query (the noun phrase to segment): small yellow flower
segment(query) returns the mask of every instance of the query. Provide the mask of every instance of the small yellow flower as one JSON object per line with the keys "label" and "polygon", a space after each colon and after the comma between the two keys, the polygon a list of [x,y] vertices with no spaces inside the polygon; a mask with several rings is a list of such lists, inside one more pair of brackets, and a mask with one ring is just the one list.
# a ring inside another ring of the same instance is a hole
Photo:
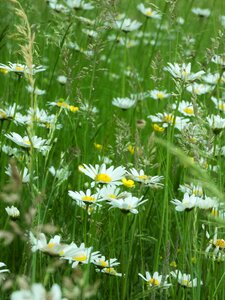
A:
{"label": "small yellow flower", "polygon": [[122,178],[122,181],[123,185],[129,188],[131,188],[135,187],[135,185],[134,181],[130,179]]}
{"label": "small yellow flower", "polygon": [[177,263],[174,261],[173,260],[170,264],[170,266],[176,268],[177,267]]}
{"label": "small yellow flower", "polygon": [[78,107],[71,105],[69,107],[70,111],[74,113],[78,111],[80,109]]}
{"label": "small yellow flower", "polygon": [[1,68],[0,67],[0,72],[4,74],[7,74],[9,71],[5,69]]}
{"label": "small yellow flower", "polygon": [[94,147],[98,150],[100,151],[104,148],[103,147],[101,144],[95,143],[94,143]]}
{"label": "small yellow flower", "polygon": [[158,132],[162,132],[161,133],[165,131],[165,128],[162,127],[157,124],[153,124],[153,127],[154,131]]}
{"label": "small yellow flower", "polygon": [[133,155],[135,151],[135,150],[134,146],[130,145],[128,147],[128,151]]}

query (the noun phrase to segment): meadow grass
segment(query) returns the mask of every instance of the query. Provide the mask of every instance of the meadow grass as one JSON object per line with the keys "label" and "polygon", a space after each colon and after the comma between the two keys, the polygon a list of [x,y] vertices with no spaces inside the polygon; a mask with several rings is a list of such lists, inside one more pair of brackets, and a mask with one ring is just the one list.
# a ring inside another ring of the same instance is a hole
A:
{"label": "meadow grass", "polygon": [[[211,299],[220,300],[225,298],[224,182],[225,75],[224,70],[225,62],[224,55],[225,4],[223,0],[195,1],[146,1],[147,16],[136,7],[142,2],[135,0],[93,0],[91,8],[89,1],[44,1],[9,0],[0,2],[0,129],[1,133],[0,148],[0,207],[2,214],[0,224],[1,256],[0,299],[18,300],[23,299],[47,300],[64,299]],[[126,17],[142,23],[129,25],[125,29]],[[193,8],[209,9],[202,12]]]}

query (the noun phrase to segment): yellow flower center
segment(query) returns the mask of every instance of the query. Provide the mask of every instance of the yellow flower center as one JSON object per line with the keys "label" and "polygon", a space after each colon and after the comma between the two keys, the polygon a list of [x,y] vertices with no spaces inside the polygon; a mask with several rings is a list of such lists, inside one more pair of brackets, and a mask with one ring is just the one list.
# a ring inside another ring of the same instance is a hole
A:
{"label": "yellow flower center", "polygon": [[215,246],[220,248],[223,249],[225,248],[225,241],[222,239],[217,239],[214,243]]}
{"label": "yellow flower center", "polygon": [[194,88],[193,91],[193,93],[198,94],[200,94],[200,89],[196,88]]}
{"label": "yellow flower center", "polygon": [[151,17],[153,15],[153,11],[149,8],[150,9],[147,9],[145,13],[147,15],[145,16]]}
{"label": "yellow flower center", "polygon": [[181,72],[181,73],[183,77],[186,77],[188,74],[188,72],[184,70]]}
{"label": "yellow flower center", "polygon": [[94,147],[98,150],[102,150],[103,146],[100,144],[94,143]]}
{"label": "yellow flower center", "polygon": [[108,265],[106,261],[102,260],[99,261],[99,262],[102,267],[107,267],[107,265]]}
{"label": "yellow flower center", "polygon": [[157,98],[161,100],[165,98],[165,94],[161,92],[158,92],[156,95]]}
{"label": "yellow flower center", "polygon": [[183,110],[185,113],[190,114],[190,115],[194,113],[194,111],[192,107],[185,107]]}
{"label": "yellow flower center", "polygon": [[155,286],[159,286],[160,284],[159,280],[155,279],[156,278],[152,278],[150,279],[149,279],[148,283]]}
{"label": "yellow flower center", "polygon": [[107,174],[98,174],[97,176],[96,174],[95,181],[99,182],[108,183],[112,181],[111,177]]}
{"label": "yellow flower center", "polygon": [[84,254],[79,254],[74,256],[71,258],[75,261],[77,261],[82,262],[87,260],[87,256]]}
{"label": "yellow flower center", "polygon": [[181,285],[189,287],[191,287],[191,282],[187,280],[182,280],[181,283]]}
{"label": "yellow flower center", "polygon": [[128,151],[133,155],[135,151],[135,148],[131,145],[128,146]]}
{"label": "yellow flower center", "polygon": [[127,180],[126,178],[122,178],[122,181],[123,185],[129,188],[131,188],[135,187],[134,181],[130,179]]}
{"label": "yellow flower center", "polygon": [[6,119],[7,117],[6,113],[2,111],[0,111],[0,119]]}
{"label": "yellow flower center", "polygon": [[105,273],[113,275],[116,275],[117,274],[114,268],[107,268],[106,270],[105,268]]}
{"label": "yellow flower center", "polygon": [[1,68],[0,67],[0,72],[4,74],[7,74],[9,71],[5,69]]}
{"label": "yellow flower center", "polygon": [[224,111],[225,109],[225,104],[222,103],[221,102],[218,106],[219,109]]}
{"label": "yellow flower center", "polygon": [[111,198],[116,199],[116,195],[112,194],[109,194],[108,197]]}
{"label": "yellow flower center", "polygon": [[59,107],[61,107],[68,108],[69,106],[67,103],[63,102],[58,102],[55,104]]}
{"label": "yellow flower center", "polygon": [[177,266],[176,262],[174,261],[173,260],[170,264],[170,266],[176,268]]}
{"label": "yellow flower center", "polygon": [[78,111],[80,109],[78,107],[71,105],[69,107],[70,111],[74,113]]}
{"label": "yellow flower center", "polygon": [[63,256],[65,252],[63,251],[65,250],[63,250],[59,252],[59,256]]}
{"label": "yellow flower center", "polygon": [[163,119],[163,121],[168,123],[172,123],[174,119],[174,116],[170,115],[165,115]]}
{"label": "yellow flower center", "polygon": [[47,247],[50,249],[52,249],[55,245],[55,243],[51,242],[53,243],[48,243]]}
{"label": "yellow flower center", "polygon": [[91,196],[85,196],[81,198],[83,199],[81,200],[85,201],[92,202],[96,200],[97,199]]}
{"label": "yellow flower center", "polygon": [[17,71],[24,71],[24,67],[20,66],[16,66],[15,69]]}
{"label": "yellow flower center", "polygon": [[213,208],[211,212],[211,215],[215,217],[217,217],[219,214],[218,210],[214,208]]}
{"label": "yellow flower center", "polygon": [[138,178],[142,180],[147,180],[149,177],[150,176],[144,175],[139,175]]}
{"label": "yellow flower center", "polygon": [[156,124],[153,124],[153,127],[154,131],[159,132],[164,132],[165,128],[162,127]]}
{"label": "yellow flower center", "polygon": [[24,143],[28,145],[31,145],[31,142],[28,140],[24,140]]}

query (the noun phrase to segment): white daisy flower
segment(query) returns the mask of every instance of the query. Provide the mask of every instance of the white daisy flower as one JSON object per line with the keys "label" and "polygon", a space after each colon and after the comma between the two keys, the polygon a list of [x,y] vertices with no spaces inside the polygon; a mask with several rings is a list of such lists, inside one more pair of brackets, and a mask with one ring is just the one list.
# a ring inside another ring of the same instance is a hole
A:
{"label": "white daisy flower", "polygon": [[92,260],[93,264],[99,268],[110,268],[116,266],[120,264],[120,262],[118,262],[116,258],[111,259],[107,260],[106,261],[105,256],[100,256],[102,257],[97,257]]}
{"label": "white daisy flower", "polygon": [[206,83],[214,85],[218,84],[220,82],[224,83],[225,81],[225,73],[222,74],[222,75],[218,73],[213,74],[209,73],[203,76],[202,77],[202,78]]}
{"label": "white daisy flower", "polygon": [[39,150],[46,150],[47,144],[47,140],[39,137],[35,136],[30,137],[26,136],[23,137],[18,134],[14,132],[13,132],[9,134],[5,134],[5,136],[21,147],[26,148],[28,149],[32,147]]}
{"label": "white daisy flower", "polygon": [[96,183],[108,184],[113,185],[121,185],[121,179],[125,176],[126,172],[125,168],[120,166],[121,167],[114,168],[114,166],[112,166],[108,168],[107,169],[106,164],[92,166],[91,164],[88,165],[84,164],[80,166],[79,165],[79,170],[86,175],[91,178],[95,182],[91,185],[93,185]]}
{"label": "white daisy flower", "polygon": [[145,278],[141,273],[138,273],[139,276],[145,281],[146,281],[147,285],[151,287],[158,288],[168,288],[173,284],[168,284],[166,280],[168,277],[168,275],[164,277],[164,281],[162,281],[163,276],[158,273],[159,272],[154,272],[152,276],[151,275],[147,270]]}
{"label": "white daisy flower", "polygon": [[215,105],[217,109],[223,112],[225,112],[225,100],[223,99],[217,99],[217,98],[212,96],[211,99]]}
{"label": "white daisy flower", "polygon": [[82,191],[78,192],[74,192],[70,190],[68,191],[68,195],[74,200],[83,206],[82,205],[82,203],[87,205],[94,204],[103,200],[99,198],[99,194],[92,194],[91,190],[89,189],[85,192]]}
{"label": "white daisy flower", "polygon": [[164,67],[164,70],[168,71],[174,78],[179,79],[185,82],[192,81],[193,81],[200,78],[205,72],[204,71],[200,71],[196,73],[191,73],[191,63],[185,64],[186,63],[181,64],[181,65],[177,63],[173,64],[169,62],[167,67]]}
{"label": "white daisy flower", "polygon": [[144,183],[144,184],[153,188],[158,188],[163,187],[163,184],[160,182],[162,181],[164,177],[162,176],[150,176],[145,174],[144,170],[137,171],[135,168],[132,168],[128,173],[128,175],[130,175],[132,179],[133,180],[137,182]]}
{"label": "white daisy flower", "polygon": [[188,125],[189,121],[187,118],[183,118],[183,117],[176,116],[176,120],[174,117],[175,116],[169,113],[158,113],[155,115],[151,115],[146,117],[150,119],[154,123],[162,123],[162,127],[165,128],[166,128],[170,125],[173,125],[174,121],[175,122],[174,126],[179,130],[182,130]]}
{"label": "white daisy flower", "polygon": [[156,100],[162,100],[167,98],[171,95],[167,93],[167,91],[152,90],[149,94],[150,94],[150,97]]}
{"label": "white daisy flower", "polygon": [[57,78],[57,80],[60,84],[65,85],[67,83],[68,79],[67,77],[63,75],[59,75]]}
{"label": "white daisy flower", "polygon": [[134,106],[136,103],[137,102],[133,99],[125,98],[114,98],[112,102],[112,106],[113,105],[120,108],[125,110],[130,108]]}
{"label": "white daisy flower", "polygon": [[[224,255],[225,247],[225,240],[223,239],[218,239],[218,230],[216,227],[215,230],[213,238],[209,241],[209,245],[207,247],[205,251],[207,253],[211,251],[212,249],[214,255],[218,255],[219,253],[223,253]],[[210,237],[208,232],[206,232],[207,234],[207,238],[209,239]]]}
{"label": "white daisy flower", "polygon": [[58,235],[56,235],[47,242],[47,241],[46,237],[44,233],[39,233],[38,237],[36,239],[32,232],[29,232],[29,236],[30,242],[32,246],[32,252],[35,252],[39,250],[47,254],[55,256],[60,255],[60,254],[67,245],[63,244],[60,243],[61,237]]}
{"label": "white daisy flower", "polygon": [[225,128],[225,119],[221,117],[218,115],[213,115],[206,117],[206,119],[209,125],[215,133],[218,133]]}
{"label": "white daisy flower", "polygon": [[118,208],[123,212],[128,213],[130,212],[137,215],[138,211],[136,208],[141,205],[147,201],[147,198],[146,200],[142,200],[143,198],[144,197],[138,198],[131,195],[126,196],[128,197],[117,199],[112,199],[109,204],[111,205],[110,209],[114,208]]}
{"label": "white daisy flower", "polygon": [[115,185],[106,185],[101,188],[97,189],[97,193],[101,199],[109,201],[114,199],[118,199],[120,196],[121,195],[120,188]]}
{"label": "white daisy flower", "polygon": [[[1,275],[5,273],[9,273],[10,272],[9,269],[3,269],[1,268],[6,266],[6,264],[2,262],[0,262],[0,273]],[[3,278],[4,278],[4,277],[3,276]]]}
{"label": "white daisy flower", "polygon": [[195,207],[197,206],[197,197],[193,195],[189,196],[188,192],[187,194],[186,192],[182,201],[175,199],[170,202],[175,205],[175,210],[180,212],[183,211],[187,210],[191,210]]}
{"label": "white daisy flower", "polygon": [[[198,280],[197,278],[191,279],[191,275],[189,274],[187,274],[183,273],[182,275],[181,271],[177,270],[176,270],[169,273],[176,279],[177,279],[178,282],[181,286],[190,288],[195,287],[199,286],[198,285]],[[201,286],[203,284],[201,280],[200,282]]]}
{"label": "white daisy flower", "polygon": [[69,260],[70,263],[72,263],[72,268],[76,268],[80,262],[80,264],[87,264],[91,263],[99,257],[100,255],[99,251],[93,252],[93,247],[88,247],[90,248],[85,247],[85,245],[83,242],[79,247],[74,243],[72,243],[65,248],[63,250],[60,254],[62,259]]}
{"label": "white daisy flower", "polygon": [[103,273],[109,275],[121,277],[122,275],[122,273],[119,273],[112,267],[108,268],[104,268],[100,270],[98,269],[95,270],[98,272]]}
{"label": "white daisy flower", "polygon": [[30,289],[21,289],[20,291],[16,291],[11,294],[10,299],[11,300],[26,300],[24,299],[31,300],[45,300],[49,299],[60,300],[67,300],[66,298],[62,298],[62,294],[61,289],[58,284],[53,284],[50,291],[48,293],[45,289],[42,285],[42,284],[35,283],[34,285],[33,283]]}
{"label": "white daisy flower", "polygon": [[[179,104],[178,107],[178,111],[185,116],[191,117],[189,116],[194,116],[194,109],[193,104],[187,101],[182,100]],[[174,109],[176,109],[176,104],[173,104],[172,107]]]}
{"label": "white daisy flower", "polygon": [[10,207],[6,207],[5,209],[7,213],[10,218],[15,219],[19,218],[20,214],[20,211],[16,208],[18,207],[12,206]]}
{"label": "white daisy flower", "polygon": [[143,14],[147,17],[150,18],[157,19],[161,19],[161,14],[160,16],[159,12],[152,10],[152,8],[150,7],[146,8],[142,2],[141,4],[137,5],[137,9]]}
{"label": "white daisy flower", "polygon": [[194,83],[192,84],[187,86],[187,91],[193,94],[198,95],[202,95],[207,93],[213,90],[214,87],[210,86],[211,85],[203,84]]}
{"label": "white daisy flower", "polygon": [[213,62],[219,65],[224,66],[225,66],[225,54],[220,54],[222,55],[214,55],[211,60]]}
{"label": "white daisy flower", "polygon": [[197,198],[196,208],[197,207],[201,209],[207,210],[211,209],[215,209],[218,208],[219,204],[219,203],[218,199],[205,196],[204,198]]}
{"label": "white daisy flower", "polygon": [[8,108],[4,109],[0,109],[0,120],[10,120],[14,119],[14,118],[16,114],[16,109],[18,108],[15,102],[14,104],[9,106]]}
{"label": "white daisy flower", "polygon": [[54,166],[51,166],[49,169],[49,171],[53,177],[57,178],[58,180],[62,182],[63,181],[67,180],[70,175],[71,175],[71,171],[69,171],[69,167],[67,166],[62,168],[56,169],[55,170]]}
{"label": "white daisy flower", "polygon": [[90,3],[84,3],[84,1],[82,0],[65,0],[66,5],[70,8],[75,9],[91,10],[95,7]]}
{"label": "white daisy flower", "polygon": [[196,15],[200,16],[201,17],[209,17],[211,13],[212,12],[208,9],[194,8],[192,8],[192,12]]}
{"label": "white daisy flower", "polygon": [[27,91],[30,93],[32,93],[39,96],[43,95],[47,92],[44,90],[42,90],[36,87],[34,89],[33,87],[29,85],[29,86],[26,87]]}
{"label": "white daisy flower", "polygon": [[30,74],[34,75],[39,72],[42,72],[46,70],[46,67],[42,66],[38,66],[32,65],[32,68],[30,68],[27,66],[22,64],[14,63],[9,62],[9,65],[1,64],[0,62],[0,68],[1,70],[5,70],[7,72],[12,72],[16,73],[20,75],[25,74]]}
{"label": "white daisy flower", "polygon": [[202,186],[198,185],[194,185],[192,182],[190,185],[184,184],[186,185],[179,185],[179,186],[178,190],[182,192],[183,193],[188,193],[190,196],[193,195],[197,197],[203,197],[203,190]]}
{"label": "white daisy flower", "polygon": [[119,29],[125,32],[129,32],[139,29],[142,25],[142,23],[138,22],[139,21],[128,19],[130,18],[126,18],[121,20],[116,20],[115,23],[115,28],[118,29]]}

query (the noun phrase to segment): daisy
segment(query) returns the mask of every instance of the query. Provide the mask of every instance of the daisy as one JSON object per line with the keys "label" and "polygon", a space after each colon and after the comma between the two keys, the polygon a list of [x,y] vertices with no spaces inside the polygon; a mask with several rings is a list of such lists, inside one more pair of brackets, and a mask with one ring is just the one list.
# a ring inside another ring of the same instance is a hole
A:
{"label": "daisy", "polygon": [[78,111],[80,109],[77,106],[71,105],[63,101],[59,101],[57,102],[49,102],[48,104],[51,106],[56,106],[62,109],[67,110],[74,113]]}
{"label": "daisy", "polygon": [[132,107],[136,104],[136,101],[134,99],[124,98],[114,98],[112,102],[112,106],[113,105],[120,108],[124,110],[128,109]]}
{"label": "daisy", "polygon": [[106,164],[92,166],[90,163],[89,165],[83,164],[84,165],[79,166],[79,171],[80,171],[89,177],[94,181],[93,186],[95,182],[96,183],[106,184],[115,185],[121,185],[121,179],[125,176],[126,172],[125,168],[120,166],[121,167],[114,168],[114,166],[112,166],[108,168],[107,169]]}
{"label": "daisy", "polygon": [[[181,286],[190,288],[195,287],[197,287],[198,283],[198,279],[197,278],[191,279],[191,275],[189,274],[188,274],[183,273],[182,275],[181,271],[177,270],[175,270],[170,273],[173,277],[177,279],[178,282]],[[201,286],[203,284],[201,280],[200,282]]]}
{"label": "daisy", "polygon": [[197,207],[201,209],[207,210],[211,209],[215,209],[218,208],[219,204],[219,203],[218,199],[205,196],[204,198],[197,198],[196,208]]}
{"label": "daisy", "polygon": [[225,66],[225,54],[220,54],[222,55],[214,55],[211,60],[213,62],[219,65],[224,66]]}
{"label": "daisy", "polygon": [[30,93],[32,93],[39,96],[43,95],[47,92],[44,90],[42,90],[36,87],[34,89],[33,87],[29,85],[29,86],[26,87],[27,91]]}
{"label": "daisy", "polygon": [[57,78],[57,80],[60,84],[65,85],[67,82],[68,78],[67,77],[63,75],[59,75]]}
{"label": "daisy", "polygon": [[217,99],[217,98],[212,96],[211,99],[215,105],[217,109],[223,112],[225,112],[225,100],[223,99]]}
{"label": "daisy", "polygon": [[[6,264],[2,262],[0,262],[0,263],[0,274],[7,273],[11,272],[8,270],[10,269],[3,269],[1,268],[6,266]],[[3,278],[4,278],[4,277],[3,276]]]}
{"label": "daisy", "polygon": [[192,12],[196,15],[200,16],[201,17],[209,17],[211,13],[212,12],[208,9],[194,8],[192,8]]}
{"label": "daisy", "polygon": [[[218,232],[217,228],[215,228],[215,232],[212,240],[209,241],[209,245],[207,247],[205,251],[207,253],[211,251],[212,250],[215,255],[218,255],[218,253],[223,253],[224,255],[225,247],[225,240],[223,239],[218,239]],[[209,235],[207,231],[207,236],[209,239]]]}
{"label": "daisy", "polygon": [[51,166],[49,169],[49,171],[53,177],[57,178],[58,180],[62,182],[63,181],[67,180],[70,175],[71,175],[71,171],[69,171],[68,166],[62,168],[56,169],[55,170],[54,166]]}
{"label": "daisy", "polygon": [[99,268],[110,268],[116,266],[120,264],[120,262],[118,262],[116,258],[111,259],[107,260],[106,261],[105,256],[100,256],[102,257],[97,257],[92,260],[93,264]]}
{"label": "daisy", "polygon": [[164,176],[150,176],[145,174],[143,170],[138,171],[134,168],[132,168],[128,173],[134,181],[142,183],[153,188],[158,188],[163,187],[163,184],[159,181],[162,181],[163,177]]}
{"label": "daisy", "polygon": [[16,114],[16,109],[18,108],[16,104],[14,103],[15,104],[11,105],[7,108],[3,110],[4,109],[0,109],[0,120],[13,120]]}
{"label": "daisy", "polygon": [[164,281],[162,281],[163,276],[158,273],[159,272],[154,272],[152,276],[151,275],[147,270],[146,273],[146,277],[139,273],[137,274],[145,281],[149,287],[160,288],[168,288],[173,284],[168,284],[166,280],[168,278],[168,274],[166,277],[165,275]]}
{"label": "daisy", "polygon": [[[18,170],[16,166],[15,165],[16,170],[14,170],[18,173],[19,173],[22,183],[28,183],[30,180],[30,175],[28,170],[25,166],[22,172]],[[12,177],[13,172],[11,164],[10,163],[6,169],[5,174],[6,174],[11,177]]]}
{"label": "daisy", "polygon": [[212,115],[207,117],[206,118],[206,119],[209,125],[212,129],[215,134],[220,133],[225,127],[225,119],[221,117],[218,115]]}
{"label": "daisy", "polygon": [[221,74],[217,73],[213,74],[209,73],[204,76],[202,76],[202,78],[206,83],[214,85],[218,84],[220,82],[224,83],[225,81],[225,74],[224,72],[221,77]]}
{"label": "daisy", "polygon": [[95,7],[92,4],[88,3],[84,3],[84,1],[82,0],[65,0],[66,5],[70,8],[75,9],[91,10]]}
{"label": "daisy", "polygon": [[152,10],[152,8],[151,7],[145,8],[144,4],[142,3],[138,5],[137,4],[137,9],[148,18],[159,19],[161,18],[161,15],[156,11]]}
{"label": "daisy", "polygon": [[34,285],[33,283],[30,289],[21,289],[20,291],[16,291],[11,294],[10,299],[11,300],[22,300],[26,299],[45,300],[49,299],[60,300],[66,300],[66,298],[62,298],[62,294],[61,289],[58,284],[53,284],[50,291],[48,293],[45,289],[42,285],[42,284],[35,283]]}
{"label": "daisy", "polygon": [[32,252],[36,252],[37,250],[41,250],[40,251],[50,255],[56,256],[60,255],[60,254],[67,245],[63,244],[60,243],[61,237],[58,235],[56,235],[47,242],[47,241],[46,237],[44,233],[39,233],[37,238],[36,239],[32,232],[29,232],[29,236],[30,242],[32,246]]}
{"label": "daisy", "polygon": [[32,66],[30,69],[28,66],[16,63],[13,63],[9,62],[9,65],[1,64],[0,62],[0,68],[1,70],[5,70],[7,72],[12,72],[16,73],[20,75],[27,74],[32,75],[30,74],[34,75],[39,72],[42,72],[46,70],[46,67],[42,66],[38,66],[32,65]]}
{"label": "daisy", "polygon": [[116,20],[115,23],[115,28],[118,29],[119,29],[127,33],[128,32],[129,32],[139,29],[142,25],[142,23],[138,22],[139,21],[128,19],[130,18],[126,18],[121,20]]}
{"label": "daisy", "polygon": [[68,195],[74,200],[83,206],[82,205],[82,203],[87,205],[94,204],[100,201],[102,201],[102,199],[99,199],[98,196],[100,194],[92,194],[90,189],[89,189],[85,192],[82,191],[78,192],[74,192],[70,190],[68,191]]}
{"label": "daisy", "polygon": [[185,193],[182,201],[175,199],[170,202],[175,205],[175,210],[180,212],[183,211],[188,210],[188,211],[193,209],[197,204],[197,197],[193,195],[189,196],[188,193]]}
{"label": "daisy", "polygon": [[153,98],[155,100],[162,100],[167,98],[171,95],[167,93],[167,91],[152,90],[151,92],[150,90],[150,94],[149,92],[151,98]]}
{"label": "daisy", "polygon": [[[178,111],[185,116],[191,117],[189,116],[194,116],[194,109],[193,104],[187,101],[182,100],[179,104],[178,107]],[[176,104],[173,104],[172,107],[174,109],[176,109]]]}
{"label": "daisy", "polygon": [[100,270],[98,269],[95,270],[98,272],[100,272],[105,274],[110,275],[121,277],[122,275],[122,273],[119,273],[112,267],[108,268],[104,268]]}
{"label": "daisy", "polygon": [[[175,119],[173,114],[167,113],[157,113],[156,116],[152,115],[146,117],[150,119],[154,123],[161,123],[161,126],[163,129],[169,127],[167,126],[175,124],[173,126],[179,130],[182,130],[188,125],[189,121],[188,119],[182,117],[176,116],[176,119]],[[161,131],[163,131],[162,129]]]}
{"label": "daisy", "polygon": [[204,71],[200,71],[196,73],[191,73],[191,63],[185,64],[186,63],[181,64],[181,65],[177,63],[173,64],[169,62],[167,67],[164,67],[164,70],[168,71],[174,78],[179,79],[185,82],[192,81],[193,81],[200,78],[205,72]]}
{"label": "daisy", "polygon": [[70,263],[72,263],[72,268],[76,268],[80,262],[80,264],[87,264],[91,263],[98,258],[100,254],[99,251],[93,252],[93,247],[88,247],[90,248],[85,247],[85,245],[83,242],[79,247],[74,243],[69,244],[66,248],[65,247],[61,253],[61,259],[69,260]]}
{"label": "daisy", "polygon": [[33,147],[34,148],[40,150],[46,150],[47,144],[47,140],[39,137],[35,136],[30,137],[26,136],[23,137],[18,134],[14,132],[13,132],[9,134],[5,134],[5,136],[21,147],[29,149]]}
{"label": "daisy", "polygon": [[9,217],[15,220],[15,219],[19,218],[20,214],[20,211],[14,206],[10,206],[12,207],[6,207],[5,209]]}
{"label": "daisy", "polygon": [[190,185],[184,184],[186,185],[179,185],[179,186],[178,190],[182,192],[183,193],[188,193],[190,196],[193,195],[197,197],[202,197],[203,195],[203,190],[202,186],[198,185],[194,185],[192,182]]}
{"label": "daisy", "polygon": [[147,198],[146,200],[142,200],[143,198],[144,197],[138,198],[131,195],[128,196],[122,199],[115,199],[111,200],[109,204],[111,205],[110,209],[114,208],[118,208],[123,212],[128,213],[130,212],[137,215],[138,211],[136,208],[141,205],[147,201]]}
{"label": "daisy", "polygon": [[213,90],[213,87],[209,85],[205,84],[202,84],[194,83],[192,84],[187,86],[187,91],[195,95],[202,95],[207,93]]}

